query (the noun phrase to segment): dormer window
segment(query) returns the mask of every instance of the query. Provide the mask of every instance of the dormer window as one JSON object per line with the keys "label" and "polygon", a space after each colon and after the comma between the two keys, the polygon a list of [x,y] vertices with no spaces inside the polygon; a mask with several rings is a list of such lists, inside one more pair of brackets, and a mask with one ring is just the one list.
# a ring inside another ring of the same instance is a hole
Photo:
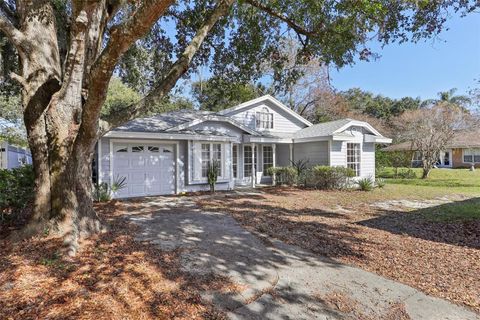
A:
{"label": "dormer window", "polygon": [[256,129],[273,129],[273,113],[269,112],[268,108],[264,107],[261,111],[256,113]]}

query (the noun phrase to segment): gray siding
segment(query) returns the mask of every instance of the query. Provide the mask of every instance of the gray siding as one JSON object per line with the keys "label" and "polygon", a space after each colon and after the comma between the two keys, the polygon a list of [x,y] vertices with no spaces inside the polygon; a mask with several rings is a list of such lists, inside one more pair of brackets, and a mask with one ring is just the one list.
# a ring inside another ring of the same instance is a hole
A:
{"label": "gray siding", "polygon": [[291,165],[290,160],[290,145],[288,144],[277,144],[276,147],[276,165],[279,166],[287,166]]}
{"label": "gray siding", "polygon": [[294,145],[294,161],[304,160],[308,160],[308,166],[323,165],[329,165],[329,158],[328,141],[316,141],[318,142],[296,143]]}
{"label": "gray siding", "polygon": [[361,170],[360,175],[361,173],[361,177],[371,178],[374,179],[375,177],[375,144],[373,143],[363,143],[362,149]]}
{"label": "gray siding", "polygon": [[331,143],[330,158],[330,165],[333,166],[346,166],[346,142],[338,141],[332,141]]}
{"label": "gray siding", "polygon": [[255,118],[256,112],[262,111],[264,107],[267,107],[269,111],[274,114],[274,128],[268,132],[277,133],[292,133],[297,131],[307,126],[306,125],[283,110],[279,108],[271,103],[267,101],[263,101],[263,102],[255,104],[245,108],[230,113],[225,116],[231,116],[231,117],[248,127],[252,129],[256,128]]}

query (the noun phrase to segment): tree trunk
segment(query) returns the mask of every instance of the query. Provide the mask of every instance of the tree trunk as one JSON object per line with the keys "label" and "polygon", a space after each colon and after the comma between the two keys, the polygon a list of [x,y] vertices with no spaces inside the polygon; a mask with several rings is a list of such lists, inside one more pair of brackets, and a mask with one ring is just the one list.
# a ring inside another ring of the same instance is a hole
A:
{"label": "tree trunk", "polygon": [[431,168],[427,166],[426,168],[424,165],[422,172],[422,179],[426,179],[428,178],[431,171]]}

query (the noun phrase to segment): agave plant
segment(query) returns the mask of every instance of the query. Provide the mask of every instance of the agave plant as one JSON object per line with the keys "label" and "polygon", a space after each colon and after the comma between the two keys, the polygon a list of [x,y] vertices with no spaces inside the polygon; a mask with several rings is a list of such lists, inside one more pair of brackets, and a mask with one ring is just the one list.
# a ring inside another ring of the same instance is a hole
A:
{"label": "agave plant", "polygon": [[207,170],[207,175],[208,183],[210,186],[210,190],[212,193],[215,192],[215,185],[217,181],[220,167],[220,163],[218,160],[214,160],[211,162],[209,162]]}

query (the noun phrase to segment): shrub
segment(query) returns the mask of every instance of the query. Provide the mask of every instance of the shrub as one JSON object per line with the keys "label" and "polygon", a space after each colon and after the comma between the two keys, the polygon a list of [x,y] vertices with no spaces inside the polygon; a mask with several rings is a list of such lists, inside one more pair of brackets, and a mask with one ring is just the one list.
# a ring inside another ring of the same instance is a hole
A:
{"label": "shrub", "polygon": [[26,165],[21,167],[9,170],[5,169],[0,169],[0,220],[3,220],[7,214],[13,214],[26,207],[33,197],[34,191],[34,171],[32,165]]}
{"label": "shrub", "polygon": [[386,183],[385,179],[381,178],[377,178],[376,181],[376,186],[379,188],[383,188],[386,184]]}
{"label": "shrub", "polygon": [[287,167],[270,167],[267,171],[268,174],[273,177],[278,185],[293,185],[297,183],[298,176],[298,172],[296,168],[291,166]]}
{"label": "shrub", "polygon": [[369,191],[373,190],[374,186],[374,183],[372,179],[370,178],[362,178],[356,182],[359,187],[360,190],[365,191]]}
{"label": "shrub", "polygon": [[414,170],[410,169],[408,169],[404,171],[403,170],[398,172],[397,175],[398,178],[405,179],[416,179],[417,177],[417,176]]}
{"label": "shrub", "polygon": [[110,186],[105,182],[103,182],[99,184],[98,183],[94,185],[94,194],[93,196],[95,201],[102,202],[106,202],[110,200],[111,200],[112,194],[113,193],[117,192],[125,188],[127,184],[126,183],[126,177],[122,177],[118,175],[117,175],[114,180],[111,186]]}
{"label": "shrub", "polygon": [[209,162],[207,170],[207,175],[208,183],[210,186],[210,190],[211,192],[215,192],[215,185],[217,181],[218,177],[219,167],[220,169],[220,163],[216,160],[211,161],[213,162]]}
{"label": "shrub", "polygon": [[308,177],[306,181],[307,186],[309,186],[321,189],[342,189],[348,187],[350,184],[350,178],[355,175],[354,171],[350,168],[339,166],[314,166],[310,171]]}

